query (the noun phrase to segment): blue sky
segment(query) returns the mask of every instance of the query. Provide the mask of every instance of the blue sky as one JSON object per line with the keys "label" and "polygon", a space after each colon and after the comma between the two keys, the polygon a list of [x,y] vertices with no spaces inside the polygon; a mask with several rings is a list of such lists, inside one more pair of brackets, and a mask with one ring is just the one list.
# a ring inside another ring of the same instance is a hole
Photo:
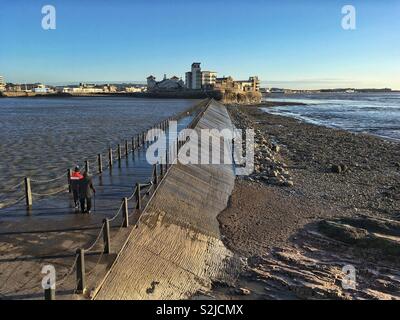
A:
{"label": "blue sky", "polygon": [[[150,73],[160,78],[165,74],[183,76],[193,61],[202,62],[203,69],[218,71],[219,76],[230,75],[237,79],[246,78],[251,75],[258,75],[266,86],[278,86],[292,88],[357,87],[391,87],[400,90],[400,0],[322,1],[300,0],[263,1],[207,0],[198,1],[182,0],[133,0],[129,1],[53,0],[40,1],[32,0],[1,1],[0,18],[1,41],[0,46],[0,72],[9,82],[40,82],[53,84],[86,81],[143,81]],[[346,30],[341,27],[342,7],[347,4],[353,4],[357,11],[357,30]],[[43,30],[41,26],[42,15],[41,7],[48,4],[56,6],[57,30]]]}

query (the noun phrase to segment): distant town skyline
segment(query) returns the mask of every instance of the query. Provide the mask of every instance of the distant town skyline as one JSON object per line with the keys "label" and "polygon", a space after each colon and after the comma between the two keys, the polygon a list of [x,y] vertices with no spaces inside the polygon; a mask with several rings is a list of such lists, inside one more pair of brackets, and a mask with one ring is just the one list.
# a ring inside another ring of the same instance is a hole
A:
{"label": "distant town skyline", "polygon": [[371,0],[352,1],[352,5],[356,8],[357,26],[356,30],[344,30],[341,25],[343,1],[334,0],[327,2],[304,0],[263,1],[259,0],[249,2],[209,0],[199,2],[191,1],[117,1],[113,2],[77,1],[50,1],[56,9],[57,26],[55,30],[44,30],[41,26],[43,1],[16,1],[3,3],[0,15],[0,28],[4,30],[0,47],[0,75],[4,76],[6,82],[23,83],[37,82],[55,85],[83,82],[112,83],[128,82],[146,83],[146,77],[153,73],[160,80],[164,74],[185,78],[186,68],[194,61],[201,61],[209,70],[218,71],[218,77],[231,75],[236,79],[247,79],[249,75],[259,75],[262,87],[278,87],[294,89],[355,88],[385,88],[400,89],[400,22],[398,18],[400,7],[400,0],[375,1]]}

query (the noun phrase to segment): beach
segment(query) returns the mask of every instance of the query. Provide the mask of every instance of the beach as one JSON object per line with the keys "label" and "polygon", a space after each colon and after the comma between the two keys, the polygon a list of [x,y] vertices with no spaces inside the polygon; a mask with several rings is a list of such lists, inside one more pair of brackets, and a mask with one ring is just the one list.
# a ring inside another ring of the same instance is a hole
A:
{"label": "beach", "polygon": [[[266,102],[261,105],[243,106],[231,105],[228,109],[238,128],[253,127],[256,132],[256,170],[250,177],[237,178],[234,190],[226,210],[219,215],[220,227],[226,247],[247,260],[247,266],[238,280],[237,287],[233,288],[216,285],[212,294],[215,298],[283,299],[399,299],[400,253],[400,151],[398,142],[383,139],[369,134],[355,133],[308,123],[292,118],[266,113],[262,108],[276,107],[279,102]],[[350,265],[355,268],[357,277],[355,289],[343,289],[343,267]]]}

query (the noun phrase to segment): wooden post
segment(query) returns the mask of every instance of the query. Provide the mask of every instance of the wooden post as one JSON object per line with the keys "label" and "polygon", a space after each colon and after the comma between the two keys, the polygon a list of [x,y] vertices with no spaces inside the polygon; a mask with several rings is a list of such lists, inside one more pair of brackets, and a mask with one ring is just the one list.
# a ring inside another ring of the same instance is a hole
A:
{"label": "wooden post", "polygon": [[26,205],[29,210],[32,206],[32,194],[31,189],[30,178],[26,177],[25,178],[25,193]]}
{"label": "wooden post", "polygon": [[84,249],[80,248],[78,249],[77,250],[77,254],[78,256],[76,269],[77,271],[77,292],[80,293],[84,293],[86,287],[85,262],[85,258],[84,253],[85,253]]}
{"label": "wooden post", "polygon": [[69,169],[67,171],[67,178],[69,193],[73,192],[72,191],[71,182],[72,171],[73,170]]}
{"label": "wooden post", "polygon": [[103,222],[103,231],[104,249],[104,254],[109,254],[110,252],[110,230],[109,221],[108,219],[104,219]]}
{"label": "wooden post", "polygon": [[137,138],[137,146],[139,149],[140,145],[140,136],[138,133]]}
{"label": "wooden post", "polygon": [[122,201],[123,201],[123,212],[124,218],[123,223],[123,227],[125,227],[125,228],[129,226],[129,211],[128,204],[128,200],[125,196]]}
{"label": "wooden post", "polygon": [[118,162],[119,161],[121,161],[121,148],[120,144],[118,144],[117,149]]}
{"label": "wooden post", "polygon": [[55,289],[52,289],[51,287],[44,289],[44,299],[47,300],[56,300],[55,297]]}
{"label": "wooden post", "polygon": [[86,173],[89,173],[90,168],[89,163],[89,162],[87,159],[85,162],[85,169]]}
{"label": "wooden post", "polygon": [[158,175],[157,164],[154,164],[153,175],[155,187],[156,186],[158,185]]}
{"label": "wooden post", "polygon": [[101,173],[103,172],[102,163],[102,155],[100,154],[98,154],[98,172]]}
{"label": "wooden post", "polygon": [[169,163],[168,148],[166,150],[166,169],[168,169]]}
{"label": "wooden post", "polygon": [[129,148],[128,150],[129,147],[128,140],[125,140],[125,154],[127,158],[129,154]]}
{"label": "wooden post", "polygon": [[112,148],[109,148],[109,165],[111,169],[113,165],[113,153]]}
{"label": "wooden post", "polygon": [[136,185],[136,201],[137,199],[136,209],[141,210],[141,186],[138,182]]}
{"label": "wooden post", "polygon": [[132,152],[134,152],[135,148],[135,140],[133,136],[131,140],[132,148]]}
{"label": "wooden post", "polygon": [[164,166],[163,161],[161,161],[160,166],[160,177],[163,177],[164,175]]}

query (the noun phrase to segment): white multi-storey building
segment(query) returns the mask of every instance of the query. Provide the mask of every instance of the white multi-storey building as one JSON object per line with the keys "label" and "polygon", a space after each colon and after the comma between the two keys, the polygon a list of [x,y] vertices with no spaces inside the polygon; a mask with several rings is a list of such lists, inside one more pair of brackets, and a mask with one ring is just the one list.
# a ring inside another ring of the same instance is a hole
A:
{"label": "white multi-storey building", "polygon": [[196,62],[194,62],[191,67],[191,71],[185,73],[185,84],[186,88],[190,89],[194,89],[194,90],[211,88],[215,85],[216,77],[217,73],[212,71],[201,71],[200,63]]}
{"label": "white multi-storey building", "polygon": [[217,72],[211,71],[203,71],[201,72],[202,76],[202,87],[205,88],[213,88],[216,82]]}

